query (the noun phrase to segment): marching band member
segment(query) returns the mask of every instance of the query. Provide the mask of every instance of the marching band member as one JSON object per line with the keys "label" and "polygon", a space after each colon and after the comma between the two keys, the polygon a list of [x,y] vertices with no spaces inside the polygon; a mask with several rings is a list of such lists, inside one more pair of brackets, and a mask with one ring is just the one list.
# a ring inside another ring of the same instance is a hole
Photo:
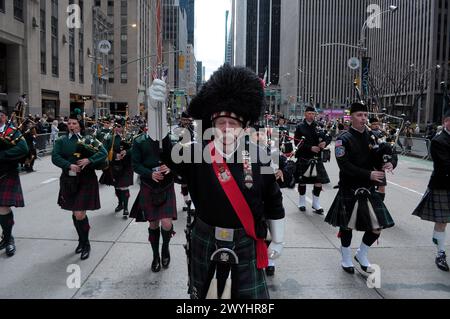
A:
{"label": "marching band member", "polygon": [[[192,156],[198,150],[205,157],[199,162],[185,160],[178,164],[173,163],[174,167],[186,180],[196,211],[189,250],[191,298],[249,298],[253,299],[269,297],[265,279],[264,269],[268,266],[268,257],[276,258],[280,255],[284,244],[284,209],[282,203],[282,195],[269,161],[262,159],[268,155],[244,136],[244,129],[257,121],[264,106],[264,89],[258,76],[248,69],[226,65],[216,71],[190,104],[188,112],[195,119],[202,120],[203,128],[214,135],[201,143],[195,143],[189,148],[180,148]],[[156,79],[152,85],[151,92],[164,92],[166,84]],[[272,242],[268,248],[264,241],[267,233],[267,223],[271,226]],[[160,101],[164,101],[165,97],[162,93]]]}
{"label": "marching band member", "polygon": [[297,158],[297,180],[299,184],[298,188],[299,194],[299,202],[298,207],[303,213],[306,209],[306,184],[314,184],[313,193],[313,200],[312,207],[315,213],[319,214],[323,214],[323,209],[320,205],[319,197],[322,190],[322,185],[330,182],[329,178],[320,155],[326,147],[330,144],[332,139],[329,134],[322,136],[319,133],[318,123],[315,121],[316,111],[314,107],[308,106],[305,111],[305,119],[296,129],[294,140],[297,146],[303,139],[303,145],[299,145],[296,156]]}
{"label": "marching band member", "polygon": [[[176,197],[174,189],[174,177],[167,165],[169,161],[160,152],[159,143],[151,133],[153,131],[148,129],[148,132],[140,135],[134,140],[132,150],[132,165],[133,169],[140,177],[140,190],[129,216],[139,222],[149,222],[149,235],[148,239],[151,245],[153,253],[153,260],[151,266],[152,272],[159,272],[161,269],[161,263],[163,268],[168,268],[171,260],[170,255],[169,244],[171,239],[175,234],[173,224],[173,220],[177,219]],[[172,145],[168,136],[163,141],[165,149],[170,149]],[[159,246],[161,236],[163,240],[161,252]],[[152,120],[149,112],[149,126]]]}
{"label": "marching band member", "polygon": [[2,228],[2,237],[0,243],[0,250],[5,249],[7,257],[12,257],[16,251],[15,241],[12,235],[12,231],[14,223],[14,216],[11,207],[24,207],[24,202],[20,180],[18,170],[18,162],[28,155],[28,147],[26,142],[19,131],[10,124],[7,120],[7,115],[5,111],[0,108],[0,196],[0,224]]}
{"label": "marching band member", "polygon": [[366,126],[368,114],[367,106],[355,102],[351,107],[352,124],[349,130],[337,137],[335,153],[340,172],[339,177],[339,190],[326,217],[325,221],[334,226],[340,227],[339,236],[341,240],[342,268],[348,273],[354,274],[354,268],[351,256],[351,250],[352,230],[365,231],[362,242],[355,256],[355,260],[361,265],[361,269],[366,272],[370,271],[370,264],[367,257],[369,248],[380,236],[381,230],[394,226],[394,222],[385,205],[375,191],[374,184],[382,182],[385,177],[385,171],[389,172],[393,170],[394,166],[392,162],[384,163],[383,171],[379,171],[374,168],[379,163],[373,163],[374,155],[371,148],[372,140]]}
{"label": "marching band member", "polygon": [[105,148],[108,152],[109,166],[103,173],[100,179],[100,184],[115,186],[115,193],[118,199],[118,205],[115,209],[115,212],[119,212],[123,210],[123,216],[126,217],[129,215],[128,208],[128,203],[130,195],[129,187],[133,185],[133,179],[134,175],[131,160],[131,141],[127,141],[124,135],[125,120],[122,118],[116,120],[113,130],[114,134],[110,135],[105,142]]}
{"label": "marching band member", "polygon": [[60,189],[58,197],[58,203],[61,208],[72,212],[72,218],[74,225],[79,237],[79,243],[74,253],[81,254],[81,261],[89,258],[91,248],[89,240],[89,235],[90,225],[86,211],[100,209],[99,186],[95,169],[101,167],[106,161],[107,153],[102,144],[97,141],[97,147],[92,149],[82,142],[84,127],[80,110],[76,109],[70,116],[68,123],[69,134],[58,139],[55,144],[52,154],[52,160],[53,164],[61,168],[62,172],[60,179]]}
{"label": "marching band member", "polygon": [[446,260],[445,245],[447,223],[450,222],[450,109],[444,116],[443,131],[432,139],[430,150],[434,165],[434,170],[428,185],[428,189],[413,214],[424,220],[430,221],[435,223],[433,235],[433,242],[437,247],[437,254],[435,261],[438,268],[444,271],[449,271],[449,267]]}

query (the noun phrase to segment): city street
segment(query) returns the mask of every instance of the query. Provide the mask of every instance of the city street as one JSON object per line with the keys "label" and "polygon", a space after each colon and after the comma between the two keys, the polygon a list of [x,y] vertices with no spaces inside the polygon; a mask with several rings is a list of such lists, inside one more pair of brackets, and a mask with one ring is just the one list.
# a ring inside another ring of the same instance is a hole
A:
{"label": "city street", "polygon": [[[17,252],[13,258],[7,258],[3,250],[0,254],[0,298],[119,298],[132,299],[155,298],[188,298],[186,291],[187,276],[186,261],[184,249],[186,213],[182,211],[182,198],[177,184],[179,218],[175,225],[176,234],[171,243],[172,262],[169,269],[156,273],[151,273],[150,266],[152,258],[151,249],[147,239],[147,224],[138,224],[131,220],[124,220],[120,213],[114,213],[116,202],[113,188],[101,187],[100,193],[102,208],[96,212],[90,212],[92,253],[88,260],[82,261],[74,253],[77,237],[69,212],[62,211],[56,203],[59,186],[59,169],[52,165],[50,157],[45,157],[37,161],[34,173],[22,175],[21,180],[26,203],[26,208],[15,210],[16,224],[13,232],[16,238]],[[286,245],[282,256],[277,262],[275,277],[268,279],[271,298],[343,298],[347,299],[368,298],[450,298],[450,274],[438,270],[434,263],[435,248],[431,240],[433,225],[413,217],[411,213],[425,191],[432,168],[432,163],[417,159],[402,157],[394,176],[390,175],[386,202],[396,222],[396,226],[382,233],[380,240],[369,253],[370,263],[379,265],[381,270],[381,289],[369,289],[360,269],[353,275],[346,274],[340,267],[339,240],[336,235],[338,231],[322,221],[324,217],[313,214],[310,207],[311,190],[308,186],[309,206],[306,213],[301,213],[297,208],[298,193],[294,190],[283,190],[287,218],[286,229]],[[333,187],[338,182],[338,170],[334,157],[331,163],[326,164],[332,183],[326,186],[322,195],[322,206],[328,211],[336,192]],[[81,272],[81,288],[69,288],[66,282],[71,273],[67,268],[73,264],[79,265]],[[352,247],[357,248],[361,241],[361,233],[354,233]],[[136,184],[131,190],[130,209],[138,191]]]}

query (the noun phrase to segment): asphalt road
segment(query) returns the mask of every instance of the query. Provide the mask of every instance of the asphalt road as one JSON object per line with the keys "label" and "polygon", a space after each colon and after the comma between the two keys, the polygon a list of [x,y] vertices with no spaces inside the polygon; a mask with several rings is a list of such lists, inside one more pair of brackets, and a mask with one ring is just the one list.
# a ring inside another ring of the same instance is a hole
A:
{"label": "asphalt road", "polygon": [[[7,258],[4,252],[0,252],[0,298],[127,298],[131,299],[152,298],[188,298],[186,261],[183,246],[185,239],[184,230],[186,215],[182,210],[182,200],[177,187],[179,219],[175,224],[176,235],[171,243],[172,260],[170,268],[155,274],[150,269],[152,256],[146,224],[122,219],[121,213],[114,213],[116,202],[113,188],[101,187],[101,211],[90,212],[92,256],[84,262],[73,252],[77,244],[77,236],[69,213],[61,210],[56,203],[59,186],[59,169],[52,165],[49,157],[44,157],[36,162],[36,172],[20,176],[26,203],[26,208],[15,209],[16,224],[14,230],[18,252],[13,258]],[[369,260],[380,267],[379,288],[368,288],[365,276],[360,269],[353,275],[346,274],[340,267],[339,240],[336,235],[338,230],[323,222],[324,217],[313,214],[310,208],[312,188],[308,188],[308,208],[306,213],[299,212],[297,208],[298,195],[295,190],[283,190],[287,218],[286,246],[282,256],[277,262],[275,277],[268,279],[271,298],[342,298],[346,299],[373,298],[450,298],[450,274],[438,270],[434,263],[435,248],[431,240],[433,225],[410,215],[426,189],[433,163],[411,158],[401,157],[395,176],[390,174],[386,202],[396,223],[395,227],[383,232],[379,241],[369,252]],[[327,210],[330,206],[336,192],[332,187],[338,182],[338,169],[334,160],[326,165],[332,182],[324,188],[321,198],[321,205]],[[357,248],[361,241],[362,233],[354,233],[352,247]],[[139,190],[136,184],[131,190],[130,208]],[[80,277],[79,288],[76,279],[79,269]]]}

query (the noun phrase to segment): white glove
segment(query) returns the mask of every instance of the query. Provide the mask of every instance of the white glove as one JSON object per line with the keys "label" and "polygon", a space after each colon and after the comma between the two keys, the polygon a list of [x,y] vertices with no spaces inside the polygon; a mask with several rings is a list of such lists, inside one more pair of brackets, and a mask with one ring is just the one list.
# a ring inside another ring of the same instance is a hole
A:
{"label": "white glove", "polygon": [[271,243],[268,248],[268,255],[270,259],[277,259],[281,254],[285,243],[284,242],[285,222],[285,218],[277,220],[268,220],[268,223],[272,239]]}
{"label": "white glove", "polygon": [[[148,110],[148,131],[147,133],[150,138],[155,141],[161,141],[167,136],[168,132],[167,115],[167,111],[165,103],[166,101],[166,97],[167,87],[165,82],[159,79],[155,79],[152,84],[148,89],[148,98],[150,106]],[[158,108],[158,102],[162,103],[161,104],[162,108]]]}
{"label": "white glove", "polygon": [[160,102],[165,102],[166,100],[167,86],[165,82],[159,79],[155,79],[152,84],[148,90],[148,97],[149,95],[151,101]]}

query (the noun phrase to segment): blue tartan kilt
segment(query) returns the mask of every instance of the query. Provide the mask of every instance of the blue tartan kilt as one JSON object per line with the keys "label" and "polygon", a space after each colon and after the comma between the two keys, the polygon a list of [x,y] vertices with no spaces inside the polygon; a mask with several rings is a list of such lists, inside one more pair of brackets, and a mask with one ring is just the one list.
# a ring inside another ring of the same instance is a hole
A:
{"label": "blue tartan kilt", "polygon": [[[340,227],[346,229],[350,229],[348,227],[357,199],[354,193],[354,190],[340,188],[331,206],[325,219],[326,222],[335,227]],[[373,187],[370,190],[370,195],[368,199],[373,208],[377,221],[381,230],[395,226],[393,219],[384,203],[376,193]],[[374,229],[370,220],[369,214],[368,210],[363,212],[358,212],[356,226],[356,231],[373,231]]]}
{"label": "blue tartan kilt", "polygon": [[440,223],[450,223],[450,190],[440,189],[427,189],[427,190],[420,202],[412,214],[419,217],[423,220]]}
{"label": "blue tartan kilt", "polygon": [[309,159],[298,158],[297,163],[295,174],[295,178],[297,183],[302,184],[327,184],[331,182],[325,168],[324,163],[319,159],[316,165],[317,176],[313,177],[304,177],[305,173],[307,173],[308,169],[311,169],[311,164]]}
{"label": "blue tartan kilt", "polygon": [[0,207],[24,207],[24,200],[19,175],[17,171],[13,172],[9,172],[0,174]]}
{"label": "blue tartan kilt", "polygon": [[[136,199],[130,212],[130,217],[135,219],[138,222],[154,222],[162,219],[166,219],[170,218],[176,221],[177,215],[176,197],[173,183],[171,183],[162,189],[155,189],[146,183],[141,179],[140,191]],[[159,198],[159,203],[156,204],[152,199],[157,195]],[[161,196],[164,196],[163,200],[161,200]]]}
{"label": "blue tartan kilt", "polygon": [[263,269],[258,269],[256,265],[256,250],[255,241],[246,234],[244,229],[240,229],[234,230],[234,238],[233,242],[227,242],[216,240],[215,235],[215,228],[196,218],[191,236],[191,250],[190,265],[191,273],[190,280],[192,291],[191,297],[194,299],[204,299],[208,291],[209,285],[215,271],[214,263],[209,260],[212,255],[218,248],[228,248],[233,250],[237,255],[239,259],[239,264],[231,267],[231,272],[232,282],[231,293],[232,299],[269,299],[269,295],[266,283],[265,274]]}

